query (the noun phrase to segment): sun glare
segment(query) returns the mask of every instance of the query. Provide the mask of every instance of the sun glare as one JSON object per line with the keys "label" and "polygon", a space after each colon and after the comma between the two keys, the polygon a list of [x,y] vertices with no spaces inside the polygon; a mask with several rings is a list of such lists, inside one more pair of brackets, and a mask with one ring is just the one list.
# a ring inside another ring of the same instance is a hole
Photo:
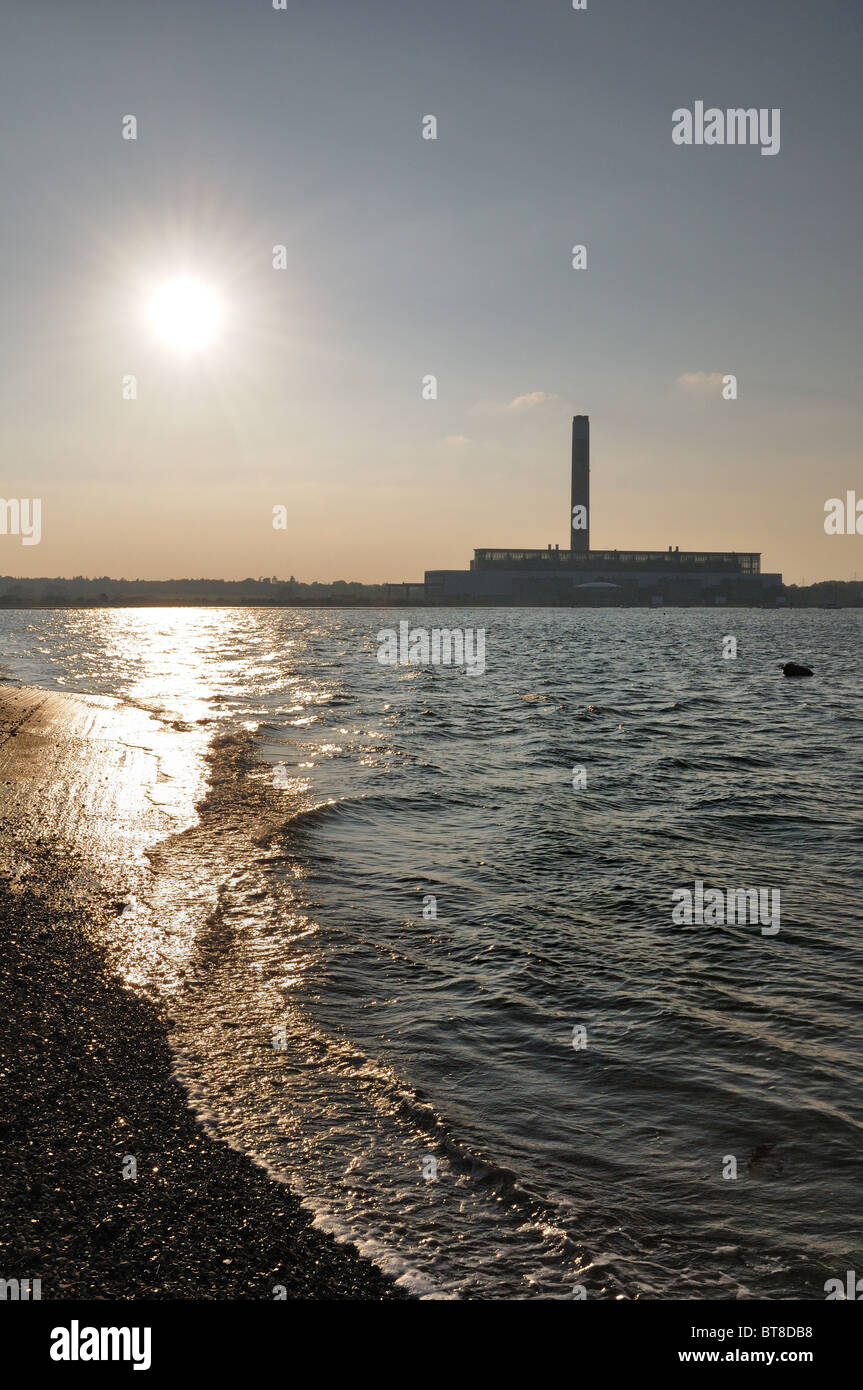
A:
{"label": "sun glare", "polygon": [[213,290],[199,281],[184,276],[166,282],[155,291],[150,304],[150,319],[159,337],[171,346],[182,351],[192,351],[201,349],[213,342],[223,318],[220,300]]}

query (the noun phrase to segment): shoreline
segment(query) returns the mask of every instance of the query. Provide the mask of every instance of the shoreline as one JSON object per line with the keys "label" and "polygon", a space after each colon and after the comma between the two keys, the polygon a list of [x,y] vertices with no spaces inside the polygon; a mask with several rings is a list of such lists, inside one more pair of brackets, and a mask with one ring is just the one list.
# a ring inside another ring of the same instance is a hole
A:
{"label": "shoreline", "polygon": [[[80,905],[68,891],[69,859],[57,855],[53,824],[43,825],[38,816],[39,779],[62,780],[66,752],[83,756],[95,787],[84,810],[97,815],[102,795],[110,834],[117,830],[110,801],[110,744],[92,711],[113,707],[25,687],[0,688],[0,778],[6,786],[0,824],[5,843],[27,848],[25,869],[0,869],[0,982],[5,1004],[0,1021],[0,1166],[4,1191],[0,1212],[0,1273],[4,1278],[40,1279],[42,1300],[163,1299],[402,1299],[410,1296],[354,1248],[319,1231],[298,1197],[240,1152],[203,1131],[174,1075],[169,1038],[171,1023],[162,1004],[128,990],[109,969],[107,950],[90,938],[116,924],[118,905],[107,891]],[[69,716],[65,739],[57,734],[65,709]]]}
{"label": "shoreline", "polygon": [[[792,594],[783,602],[728,601],[722,605],[710,604],[703,600],[696,602],[678,602],[669,600],[660,605],[645,602],[520,602],[510,597],[498,600],[466,596],[461,598],[424,598],[408,600],[403,598],[372,599],[350,602],[340,598],[334,599],[320,598],[271,602],[225,598],[176,600],[156,599],[124,600],[113,599],[108,602],[96,602],[84,599],[61,603],[37,600],[16,602],[0,599],[0,611],[9,612],[48,611],[100,611],[197,609],[212,610],[230,609],[354,611],[429,610],[486,608],[492,610],[562,610],[591,611],[596,610],[651,611],[657,607],[669,609],[717,611],[717,608],[752,611],[835,610],[861,610],[863,599],[856,597],[845,602],[806,601]],[[835,581],[820,581],[829,585]]]}

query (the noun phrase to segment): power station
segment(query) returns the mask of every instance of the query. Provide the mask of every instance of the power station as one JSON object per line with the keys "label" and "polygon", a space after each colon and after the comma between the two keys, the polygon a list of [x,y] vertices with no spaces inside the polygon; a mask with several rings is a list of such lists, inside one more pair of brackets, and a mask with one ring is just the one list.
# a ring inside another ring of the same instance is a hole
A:
{"label": "power station", "polygon": [[782,574],[762,574],[760,552],[686,552],[670,545],[666,551],[618,550],[593,550],[590,546],[590,425],[588,416],[576,415],[572,423],[571,480],[568,548],[524,549],[477,548],[469,570],[432,570],[425,573],[424,595],[427,600],[514,604],[611,605],[652,604],[773,604],[781,593]]}

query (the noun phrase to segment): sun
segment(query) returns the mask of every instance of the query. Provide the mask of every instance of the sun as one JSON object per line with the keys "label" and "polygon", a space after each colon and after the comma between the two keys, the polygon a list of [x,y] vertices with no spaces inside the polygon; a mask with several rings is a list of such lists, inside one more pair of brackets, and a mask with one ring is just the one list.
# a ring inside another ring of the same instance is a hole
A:
{"label": "sun", "polygon": [[171,347],[184,352],[196,351],[207,347],[215,340],[223,318],[221,302],[216,292],[206,284],[193,278],[183,276],[166,281],[153,293],[149,307],[150,320],[158,336]]}

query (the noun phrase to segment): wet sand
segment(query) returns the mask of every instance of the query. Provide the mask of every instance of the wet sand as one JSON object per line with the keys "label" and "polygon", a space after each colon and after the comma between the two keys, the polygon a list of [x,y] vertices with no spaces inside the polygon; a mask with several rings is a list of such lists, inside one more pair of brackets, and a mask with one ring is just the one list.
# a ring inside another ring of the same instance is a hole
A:
{"label": "wet sand", "polygon": [[[129,991],[110,971],[100,934],[108,938],[124,907],[115,883],[80,898],[69,890],[70,872],[78,873],[78,844],[99,846],[120,875],[134,876],[144,846],[182,822],[183,806],[172,801],[164,760],[170,759],[172,734],[142,712],[117,709],[114,702],[0,687],[0,831],[4,856],[0,874],[0,1071],[0,1183],[0,1269],[4,1277],[42,1279],[42,1299],[375,1299],[406,1296],[356,1250],[317,1231],[296,1197],[242,1154],[204,1134],[186,1105],[184,1092],[171,1073],[170,1022],[161,1003]],[[137,1178],[123,1177],[132,1156],[137,1163]]]}

